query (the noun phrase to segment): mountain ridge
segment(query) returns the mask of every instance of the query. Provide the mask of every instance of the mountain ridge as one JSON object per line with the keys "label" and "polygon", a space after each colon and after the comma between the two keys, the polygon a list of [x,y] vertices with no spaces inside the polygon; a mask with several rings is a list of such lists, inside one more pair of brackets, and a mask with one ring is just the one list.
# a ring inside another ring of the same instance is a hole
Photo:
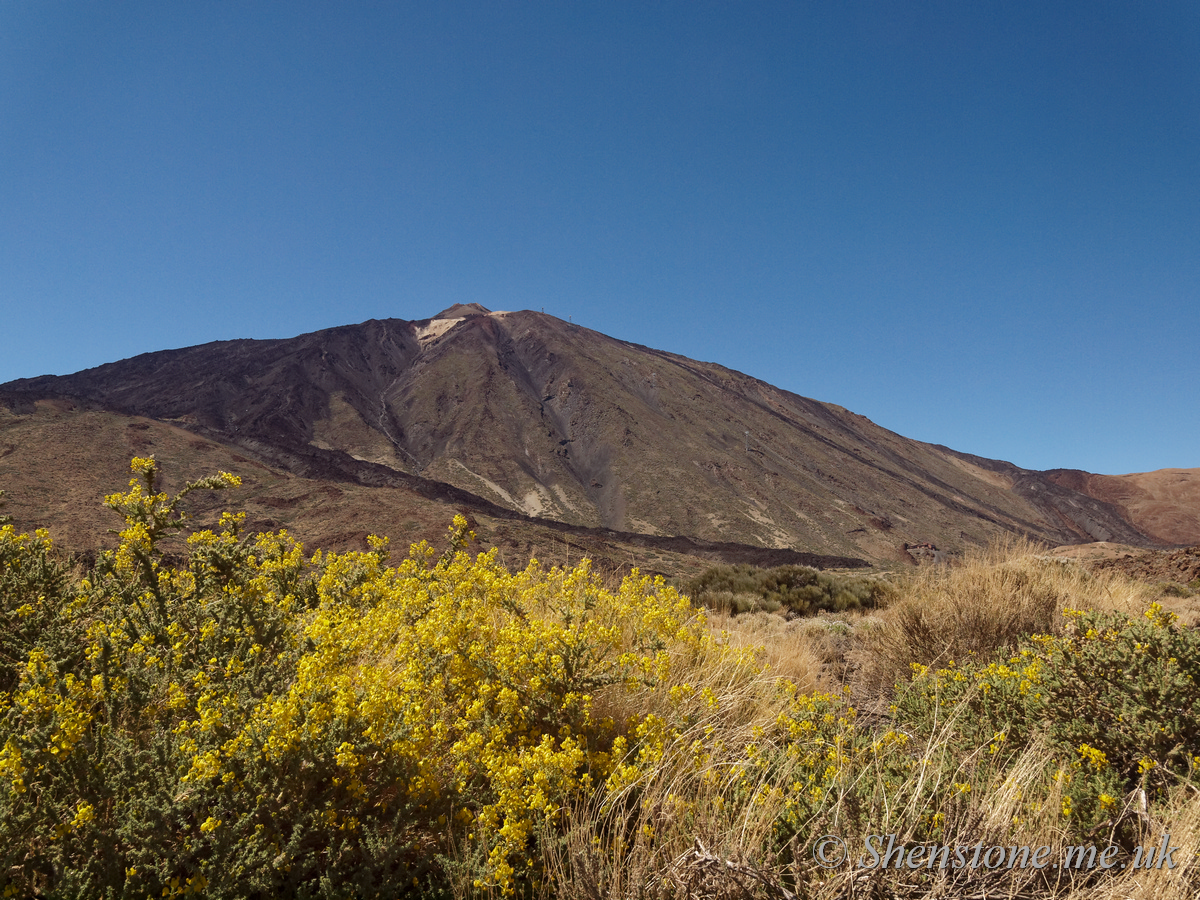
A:
{"label": "mountain ridge", "polygon": [[[842,407],[794,394],[735,370],[621,340],[534,311],[493,312],[478,304],[457,304],[425,320],[375,319],[283,339],[225,341],[144,354],[67,375],[20,379],[0,386],[10,398],[67,397],[113,411],[167,422],[232,445],[299,475],[369,484],[398,484],[467,502],[457,491],[522,516],[626,534],[673,535],[876,560],[910,561],[908,546],[928,544],[954,552],[1012,531],[1060,545],[1097,540],[1152,547],[1170,543],[1136,520],[1111,483],[1042,473],[902,437]],[[1187,537],[1185,515],[1176,517],[1175,537]]]}

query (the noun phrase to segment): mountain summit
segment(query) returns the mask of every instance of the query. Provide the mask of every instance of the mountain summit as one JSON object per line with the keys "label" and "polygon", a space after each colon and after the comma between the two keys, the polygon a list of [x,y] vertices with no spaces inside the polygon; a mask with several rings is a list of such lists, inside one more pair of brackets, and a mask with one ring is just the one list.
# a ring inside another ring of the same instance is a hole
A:
{"label": "mountain summit", "polygon": [[461,304],[456,303],[434,316],[433,320],[451,320],[464,318],[471,315],[490,315],[492,311],[477,303]]}
{"label": "mountain summit", "polygon": [[1164,541],[1136,524],[1122,505],[1080,491],[1088,479],[1055,477],[905,438],[843,408],[790,393],[734,370],[619,340],[536,311],[494,312],[473,303],[456,305],[424,321],[374,320],[280,340],[234,340],[147,354],[65,376],[43,376],[0,385],[8,397],[72,398],[113,411],[172,423],[299,474],[370,485],[402,477],[444,483],[521,514],[584,526],[898,560],[924,544],[951,551],[1012,531],[1060,544],[1104,540],[1144,546]]}

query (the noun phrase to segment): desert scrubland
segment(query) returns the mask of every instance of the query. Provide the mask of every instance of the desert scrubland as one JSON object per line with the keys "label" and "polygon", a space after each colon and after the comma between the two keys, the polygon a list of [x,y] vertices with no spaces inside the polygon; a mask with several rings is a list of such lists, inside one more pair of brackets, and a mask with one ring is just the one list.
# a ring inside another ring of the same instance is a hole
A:
{"label": "desert scrubland", "polygon": [[460,516],[442,541],[416,543],[398,566],[381,537],[365,551],[310,553],[284,532],[247,533],[236,511],[204,523],[184,516],[196,492],[236,485],[236,476],[216,474],[169,496],[153,458],[136,458],[129,488],[104,498],[120,541],[90,560],[58,554],[47,534],[0,530],[0,884],[6,896],[617,897],[1193,897],[1200,883],[1195,863],[1200,833],[1200,653],[1193,585],[1169,590],[1049,555],[1037,544],[1007,541],[948,565],[874,574],[728,568],[695,583],[696,602],[661,578],[598,576],[589,565],[500,564],[494,552],[480,553]]}

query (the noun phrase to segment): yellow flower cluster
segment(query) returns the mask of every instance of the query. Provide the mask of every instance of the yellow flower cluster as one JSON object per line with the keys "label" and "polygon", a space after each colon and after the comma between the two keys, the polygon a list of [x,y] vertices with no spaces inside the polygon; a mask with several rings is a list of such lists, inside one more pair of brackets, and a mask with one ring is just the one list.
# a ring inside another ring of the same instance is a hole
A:
{"label": "yellow flower cluster", "polygon": [[1078,747],[1078,754],[1097,771],[1101,771],[1107,767],[1108,761],[1106,754],[1104,752],[1085,743]]}
{"label": "yellow flower cluster", "polygon": [[[626,761],[622,725],[593,713],[597,695],[652,689],[665,682],[677,662],[704,651],[710,640],[704,621],[687,600],[661,582],[633,574],[615,591],[606,591],[585,563],[572,570],[543,570],[536,561],[514,575],[497,563],[494,552],[472,557],[461,551],[434,561],[434,551],[422,542],[398,568],[384,567],[386,544],[366,553],[320,554],[312,561],[319,569],[311,610],[294,614],[298,636],[310,648],[298,658],[295,677],[283,692],[266,698],[253,710],[241,710],[221,688],[238,662],[215,665],[179,732],[194,742],[186,780],[195,784],[223,779],[235,784],[261,760],[280,768],[327,755],[337,768],[339,783],[362,800],[365,815],[401,802],[432,818],[452,809],[490,849],[486,883],[509,889],[532,832],[558,815],[565,802],[628,769],[638,771],[655,763],[667,739],[663,722],[652,715],[630,726],[639,751]],[[452,541],[463,542],[467,526],[460,516],[452,528]],[[197,547],[226,539],[205,532],[191,539]],[[263,591],[262,602],[289,605],[295,602]],[[670,695],[676,704],[693,702],[688,689]],[[209,730],[226,736],[221,744],[201,738]],[[266,559],[293,560],[276,548]]]}
{"label": "yellow flower cluster", "polygon": [[[26,791],[26,776],[30,770],[38,774],[54,761],[62,762],[87,732],[91,723],[94,694],[89,685],[70,673],[60,678],[43,650],[35,649],[29,655],[22,677],[20,689],[12,699],[11,705],[26,723],[29,730],[46,736],[40,745],[22,747],[19,742],[10,737],[0,752],[0,776],[15,794]],[[2,703],[0,709],[8,707],[9,703]]]}

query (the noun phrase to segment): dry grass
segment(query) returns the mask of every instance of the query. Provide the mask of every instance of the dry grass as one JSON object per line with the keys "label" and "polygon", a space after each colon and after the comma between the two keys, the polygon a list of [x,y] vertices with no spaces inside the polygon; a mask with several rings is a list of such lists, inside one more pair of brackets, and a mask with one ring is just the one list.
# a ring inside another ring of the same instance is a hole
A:
{"label": "dry grass", "polygon": [[[1154,588],[1111,574],[1092,575],[1077,564],[1046,558],[1037,545],[1012,540],[972,556],[958,566],[920,570],[901,586],[900,599],[884,611],[791,619],[765,611],[735,616],[710,611],[710,624],[731,647],[756,649],[767,670],[754,678],[713,656],[680,676],[712,687],[721,698],[720,711],[694,722],[647,777],[617,798],[600,798],[565,812],[566,826],[550,846],[544,895],[582,900],[637,897],[720,900],[799,897],[809,900],[976,898],[995,897],[1076,900],[1180,900],[1199,896],[1200,798],[1187,784],[1156,820],[1142,822],[1144,843],[1155,843],[1165,831],[1179,850],[1176,869],[1131,870],[1107,875],[1028,868],[917,874],[844,868],[833,873],[815,869],[799,837],[782,849],[773,842],[773,829],[783,810],[781,796],[754,803],[738,800],[732,787],[738,752],[777,717],[783,708],[777,678],[792,680],[801,691],[852,689],[885,691],[910,673],[909,664],[995,656],[1013,647],[1026,633],[1058,631],[1064,608],[1112,608],[1138,612],[1158,597]],[[869,818],[871,830],[916,843],[932,797],[945,795],[952,782],[972,782],[976,788],[943,811],[945,844],[1049,846],[1057,860],[1071,842],[1060,812],[1062,785],[1055,780],[1054,751],[1038,741],[1001,767],[984,747],[962,757],[953,739],[966,706],[951,712],[928,737],[908,749],[914,762],[911,778],[884,790],[885,771],[866,765],[842,786],[842,795],[805,829],[809,836],[838,832],[858,856],[866,836],[853,805],[877,783],[881,805]],[[712,728],[728,751],[697,769],[687,747]],[[627,713],[647,712],[631,700]],[[786,782],[788,773],[775,771],[775,783]],[[1107,846],[1109,835],[1099,834],[1095,843]]]}
{"label": "dry grass", "polygon": [[774,676],[789,679],[802,691],[820,690],[837,692],[854,683],[858,666],[856,657],[865,635],[884,626],[879,613],[865,610],[848,610],[840,613],[790,619],[781,614],[758,612],[733,616],[710,611],[709,620],[713,627],[731,647],[761,648],[763,661]]}
{"label": "dry grass", "polygon": [[[1165,833],[1176,850],[1174,868],[1127,870],[1104,874],[1094,868],[1066,870],[1028,866],[917,871],[846,866],[826,872],[812,866],[805,841],[795,838],[787,848],[771,851],[774,822],[783,812],[780,802],[735,803],[724,774],[732,759],[716,761],[697,773],[683,753],[668,757],[626,802],[603,806],[597,800],[568,811],[565,835],[542,845],[555,848],[546,859],[549,875],[540,896],[576,900],[782,900],[855,900],[926,900],[1007,898],[1017,900],[1193,900],[1200,895],[1200,800],[1190,788],[1180,791],[1174,806],[1143,831],[1139,844],[1154,847]],[[1079,839],[1069,837],[1058,814],[1063,792],[1052,776],[1054,754],[1044,745],[1034,744],[1013,763],[995,771],[987,788],[973,792],[967,801],[948,815],[940,846],[1050,848],[1048,860],[1062,860]],[[881,816],[871,821],[870,834],[895,834],[897,844],[924,844],[915,825],[929,816],[928,797],[949,782],[976,777],[986,758],[953,759],[944,731],[913,750],[920,763],[913,778],[892,792]],[[827,833],[842,836],[854,859],[863,851],[868,832],[852,825],[853,815],[845,808],[856,785],[846,785],[842,799],[808,829],[811,835]],[[748,720],[722,733],[732,747],[751,738],[756,721]],[[882,780],[883,773],[867,768],[858,773],[857,781]],[[1031,814],[1028,797],[1042,797],[1040,810]],[[1093,839],[1100,851],[1108,844],[1106,834]],[[955,726],[952,718],[945,723],[946,733]]]}
{"label": "dry grass", "polygon": [[808,639],[809,619],[788,620],[774,613],[758,612],[732,616],[709,612],[709,622],[722,641],[732,647],[744,649],[760,648],[762,661],[773,675],[790,679],[804,691],[814,691],[823,684],[822,674],[825,661],[816,642]]}
{"label": "dry grass", "polygon": [[[1180,790],[1177,801],[1158,824],[1158,833],[1170,834],[1170,844],[1180,848],[1175,855],[1176,869],[1129,870],[1111,882],[1073,896],[1070,900],[1193,900],[1200,895],[1200,798],[1192,788]],[[1151,839],[1159,836],[1152,830]]]}
{"label": "dry grass", "polygon": [[1043,547],[1029,541],[1013,538],[968,555],[959,565],[921,568],[899,587],[901,599],[882,613],[880,626],[865,633],[858,659],[861,664],[860,685],[869,691],[886,690],[909,675],[912,662],[928,665],[975,659],[991,659],[1012,649],[1023,635],[1060,632],[1064,609],[1106,608],[1137,612],[1158,598],[1153,588],[1112,572],[1091,573],[1078,563],[1044,555]]}
{"label": "dry grass", "polygon": [[896,599],[884,609],[789,619],[785,615],[760,611],[735,615],[720,609],[709,611],[710,622],[734,647],[762,646],[765,661],[776,675],[791,679],[804,690],[837,690],[850,683],[860,698],[886,694],[897,681],[909,678],[912,662],[926,665],[994,658],[1011,650],[1024,635],[1060,632],[1065,608],[1105,608],[1139,612],[1158,599],[1186,614],[1187,601],[1162,597],[1155,588],[1111,570],[1093,572],[1076,561],[1047,556],[1040,544],[1013,537],[975,552],[956,565],[924,567],[897,582]]}
{"label": "dry grass", "polygon": [[[770,673],[749,678],[726,663],[723,676],[711,680],[722,687],[720,709],[696,720],[670,745],[659,763],[636,783],[616,795],[596,796],[568,812],[564,838],[542,845],[556,848],[546,861],[553,876],[547,896],[584,900],[636,897],[659,898],[737,897],[758,896],[754,884],[769,897],[780,870],[775,859],[762,859],[763,847],[769,847],[780,808],[775,804],[738,802],[738,762],[744,762],[743,748],[784,710],[785,703]],[[717,875],[686,863],[699,847],[711,859],[723,862]],[[697,767],[691,749],[696,741],[725,748]]]}

